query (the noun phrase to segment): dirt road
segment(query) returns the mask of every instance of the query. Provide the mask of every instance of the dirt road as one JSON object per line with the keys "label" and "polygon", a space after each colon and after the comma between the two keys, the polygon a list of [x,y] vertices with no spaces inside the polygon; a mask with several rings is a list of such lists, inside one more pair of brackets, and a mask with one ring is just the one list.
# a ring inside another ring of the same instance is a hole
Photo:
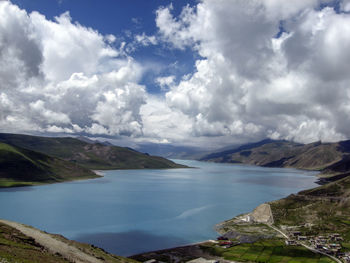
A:
{"label": "dirt road", "polygon": [[5,220],[0,220],[0,222],[16,229],[21,232],[26,236],[34,238],[36,242],[44,247],[53,254],[58,253],[68,260],[75,263],[102,263],[102,261],[82,251],[77,248],[55,238],[48,234],[31,227],[17,223]]}

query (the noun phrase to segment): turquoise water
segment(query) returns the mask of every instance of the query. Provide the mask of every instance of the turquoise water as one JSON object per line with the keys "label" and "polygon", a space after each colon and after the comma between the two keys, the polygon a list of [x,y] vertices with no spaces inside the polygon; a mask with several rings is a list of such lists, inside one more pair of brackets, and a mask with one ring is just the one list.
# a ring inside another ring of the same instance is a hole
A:
{"label": "turquoise water", "polygon": [[212,229],[215,224],[239,214],[250,211],[261,203],[281,198],[304,189],[315,187],[316,173],[290,169],[266,168],[251,166],[209,163],[177,160],[177,162],[189,165],[198,169],[140,170],[129,170],[107,171],[103,178],[33,187],[6,189],[0,190],[0,218],[16,221],[34,226],[48,232],[61,234],[71,239],[94,244],[110,252],[126,256],[147,251],[187,244],[216,237],[217,233]]}

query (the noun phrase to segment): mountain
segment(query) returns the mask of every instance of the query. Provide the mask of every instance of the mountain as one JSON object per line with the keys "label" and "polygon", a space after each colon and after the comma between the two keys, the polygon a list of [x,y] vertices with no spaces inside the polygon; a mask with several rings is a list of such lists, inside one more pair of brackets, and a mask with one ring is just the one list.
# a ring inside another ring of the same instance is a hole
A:
{"label": "mountain", "polygon": [[108,146],[113,146],[113,144],[107,141],[101,142],[98,140],[93,140],[87,137],[83,136],[78,136],[80,137],[76,137],[77,139],[90,144],[95,144],[97,143],[102,144]]}
{"label": "mountain", "polygon": [[4,143],[0,143],[0,187],[19,186],[36,184],[41,183],[50,183],[81,179],[93,178],[100,177],[90,170],[82,167],[74,163],[66,161],[40,153],[18,147],[12,146]]}
{"label": "mountain", "polygon": [[208,151],[198,147],[183,146],[179,146],[168,144],[146,143],[143,143],[139,144],[135,147],[138,151],[146,153],[153,155],[161,156],[165,158],[180,159],[198,159],[207,154],[208,154]]}
{"label": "mountain", "polygon": [[185,166],[177,164],[164,158],[141,153],[129,148],[106,145],[99,143],[92,143],[69,137],[44,137],[25,135],[1,133],[0,136],[0,142],[2,142],[14,146],[33,151],[75,163],[89,169],[133,169],[152,168],[156,169],[163,168],[180,168]]}
{"label": "mountain", "polygon": [[319,170],[329,174],[341,174],[350,171],[350,141],[345,141],[334,143],[324,143],[318,142],[307,144],[302,144],[281,140],[277,141],[275,140],[267,139],[256,143],[248,144],[226,151],[213,153],[203,157],[201,160],[206,161],[250,164],[271,167],[288,167],[312,170]]}

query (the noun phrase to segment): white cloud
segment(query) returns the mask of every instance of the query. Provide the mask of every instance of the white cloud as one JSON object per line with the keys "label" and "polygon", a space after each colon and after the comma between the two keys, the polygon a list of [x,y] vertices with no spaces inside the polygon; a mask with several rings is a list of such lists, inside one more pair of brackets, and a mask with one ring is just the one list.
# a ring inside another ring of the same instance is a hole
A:
{"label": "white cloud", "polygon": [[60,16],[55,18],[55,21],[50,21],[40,14],[35,12],[30,15],[30,22],[35,31],[34,31],[42,46],[42,52],[44,59],[41,66],[46,78],[51,81],[61,81],[69,78],[72,73],[83,72],[88,75],[94,74],[98,70],[102,63],[108,62],[107,60],[119,55],[117,51],[106,44],[102,35],[90,28],[87,28],[77,23],[73,23],[69,13],[64,13]]}
{"label": "white cloud", "polygon": [[147,95],[147,103],[141,107],[141,114],[143,121],[144,126],[143,128],[144,132],[143,136],[149,140],[176,142],[181,141],[185,141],[192,137],[190,133],[192,124],[190,119],[184,114],[178,110],[173,110],[169,108],[162,97]]}
{"label": "white cloud", "polygon": [[[19,132],[89,133],[93,135],[128,136],[135,141],[182,142],[189,144],[202,143],[209,145],[255,140],[266,137],[308,142],[318,140],[333,141],[350,137],[350,54],[348,50],[350,43],[350,1],[344,0],[340,3],[341,12],[337,13],[332,7],[318,8],[321,3],[326,4],[328,0],[263,1],[255,0],[201,0],[194,6],[185,6],[178,17],[172,16],[173,6],[161,7],[156,11],[156,24],[159,30],[153,35],[139,34],[129,43],[118,41],[114,35],[103,35],[74,21],[67,12],[51,21],[35,11],[30,14],[7,1],[0,1],[0,131]],[[155,96],[148,94],[145,86],[140,84],[147,72],[160,72],[160,62],[141,65],[128,55],[128,51],[152,45],[173,49],[189,49],[197,53],[194,71],[182,76],[160,76],[154,80],[166,94]]]}
{"label": "white cloud", "polygon": [[144,33],[144,32],[140,35],[136,35],[135,38],[135,40],[139,43],[144,46],[155,45],[159,42],[158,41],[156,37],[154,36],[149,36]]}
{"label": "white cloud", "polygon": [[177,78],[173,75],[169,75],[171,76],[161,77],[156,78],[156,82],[163,91],[168,89],[169,88],[173,85],[175,84],[175,78]]}
{"label": "white cloud", "polygon": [[350,0],[343,0],[340,5],[342,11],[349,12],[350,12]]}
{"label": "white cloud", "polygon": [[117,38],[112,34],[108,34],[110,35],[107,35],[104,37],[106,41],[110,44],[114,43],[115,42]]}
{"label": "white cloud", "polygon": [[[180,111],[191,120],[191,136],[230,136],[232,140],[248,138],[262,138],[266,136],[290,139],[302,142],[308,142],[318,140],[333,141],[350,137],[349,99],[350,87],[350,56],[347,50],[350,43],[350,14],[338,13],[331,7],[317,8],[320,4],[331,1],[274,1],[238,0],[234,2],[225,0],[203,0],[193,7],[186,6],[178,17],[172,16],[172,6],[158,8],[156,21],[162,40],[179,49],[190,48],[202,56],[197,61],[194,73],[170,88],[166,95],[167,104],[171,109]],[[281,23],[286,31],[281,34],[280,29]],[[341,6],[348,5],[346,0]]]}
{"label": "white cloud", "polygon": [[30,103],[29,105],[31,110],[33,110],[35,112],[36,116],[41,116],[39,117],[44,118],[44,122],[49,123],[59,123],[68,124],[71,122],[69,118],[66,114],[60,112],[56,112],[49,110],[46,108],[45,107],[45,102],[41,101],[43,100],[38,100],[38,101]]}
{"label": "white cloud", "polygon": [[184,7],[183,11],[177,19],[172,16],[171,12],[173,9],[172,3],[167,7],[162,7],[157,10],[156,15],[156,24],[159,29],[159,31],[163,38],[163,40],[167,41],[177,48],[182,49],[187,45],[191,45],[194,40],[195,36],[193,35],[192,28],[191,19],[193,16],[193,9],[188,6]]}
{"label": "white cloud", "polygon": [[103,36],[97,31],[74,22],[67,11],[52,22],[36,11],[30,14],[8,1],[0,1],[0,123],[1,131],[17,132],[30,131],[65,133],[76,133],[83,132],[97,134],[139,136],[142,132],[142,121],[139,113],[141,107],[145,102],[145,87],[138,84],[143,74],[143,68],[130,57],[126,56],[123,50],[123,43],[120,49],[116,49],[109,44],[116,42],[116,37],[112,35]]}

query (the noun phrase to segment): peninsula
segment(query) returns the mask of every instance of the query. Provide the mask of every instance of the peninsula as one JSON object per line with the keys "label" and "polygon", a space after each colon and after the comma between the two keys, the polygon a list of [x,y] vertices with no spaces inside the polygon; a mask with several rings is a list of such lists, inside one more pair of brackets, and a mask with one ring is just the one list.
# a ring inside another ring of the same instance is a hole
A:
{"label": "peninsula", "polygon": [[94,142],[87,142],[76,138],[68,137],[44,137],[14,134],[3,134],[0,134],[0,187],[23,186],[48,183],[53,183],[74,180],[88,179],[100,177],[93,170],[135,169],[157,169],[184,168],[186,166],[175,163],[167,159],[142,153],[129,148],[103,144]]}

